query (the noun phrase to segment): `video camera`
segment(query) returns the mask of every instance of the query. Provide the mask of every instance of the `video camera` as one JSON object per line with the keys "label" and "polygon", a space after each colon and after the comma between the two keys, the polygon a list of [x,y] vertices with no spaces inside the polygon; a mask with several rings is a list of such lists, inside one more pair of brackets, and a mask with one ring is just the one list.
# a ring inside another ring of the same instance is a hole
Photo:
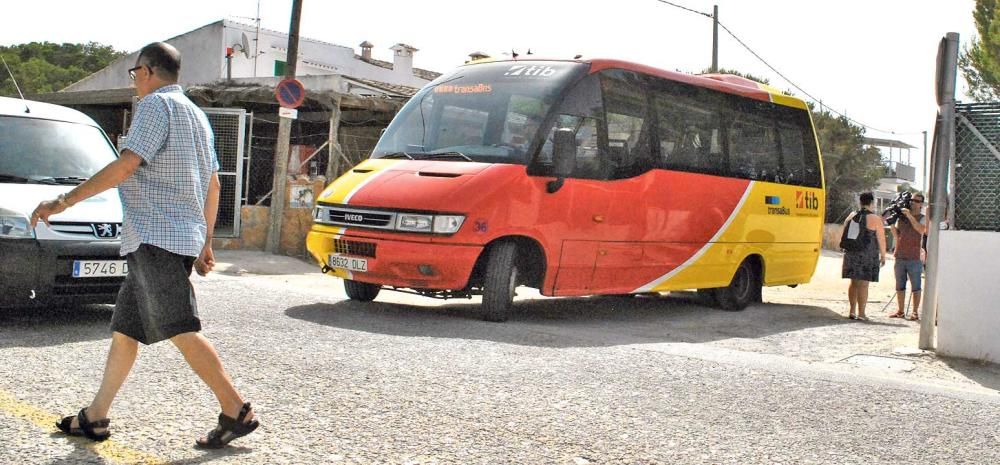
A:
{"label": "video camera", "polygon": [[902,208],[910,209],[910,202],[912,198],[912,193],[908,191],[903,192],[900,192],[887,208],[882,213],[882,215],[888,225],[894,225],[898,220],[901,215],[903,215]]}

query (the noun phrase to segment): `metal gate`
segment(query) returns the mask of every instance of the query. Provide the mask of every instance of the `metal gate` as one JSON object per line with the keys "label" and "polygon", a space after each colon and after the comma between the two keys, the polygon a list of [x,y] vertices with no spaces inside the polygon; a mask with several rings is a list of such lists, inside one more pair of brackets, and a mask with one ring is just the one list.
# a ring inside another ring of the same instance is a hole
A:
{"label": "metal gate", "polygon": [[953,166],[954,224],[956,229],[971,230],[1000,231],[1000,149],[1000,102],[961,104],[956,105],[955,146],[955,162]]}
{"label": "metal gate", "polygon": [[203,108],[212,126],[215,136],[215,147],[220,168],[218,173],[221,185],[219,206],[215,229],[215,237],[238,237],[240,232],[240,212],[243,194],[244,151],[246,129],[246,110],[225,108]]}

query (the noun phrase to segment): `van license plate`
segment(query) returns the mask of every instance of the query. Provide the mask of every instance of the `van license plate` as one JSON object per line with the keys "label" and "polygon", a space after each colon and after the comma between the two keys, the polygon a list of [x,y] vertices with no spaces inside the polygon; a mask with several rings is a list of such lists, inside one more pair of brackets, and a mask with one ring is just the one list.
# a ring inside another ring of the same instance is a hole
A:
{"label": "van license plate", "polygon": [[73,269],[72,276],[75,278],[116,277],[126,276],[128,272],[128,268],[127,261],[123,260],[76,260],[73,264]]}
{"label": "van license plate", "polygon": [[334,255],[329,255],[329,267],[336,268],[359,272],[368,272],[367,259],[349,257]]}

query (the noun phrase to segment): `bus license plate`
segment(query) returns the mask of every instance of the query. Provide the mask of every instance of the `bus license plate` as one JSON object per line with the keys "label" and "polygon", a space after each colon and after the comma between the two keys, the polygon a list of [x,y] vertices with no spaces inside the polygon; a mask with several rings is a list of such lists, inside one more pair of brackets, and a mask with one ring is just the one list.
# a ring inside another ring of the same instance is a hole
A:
{"label": "bus license plate", "polygon": [[72,276],[75,278],[115,277],[121,277],[127,275],[128,271],[127,261],[121,260],[110,261],[104,260],[75,260],[73,264],[73,269]]}
{"label": "bus license plate", "polygon": [[365,259],[341,256],[334,255],[330,255],[329,260],[329,267],[336,268],[359,272],[367,272],[368,270],[367,260]]}

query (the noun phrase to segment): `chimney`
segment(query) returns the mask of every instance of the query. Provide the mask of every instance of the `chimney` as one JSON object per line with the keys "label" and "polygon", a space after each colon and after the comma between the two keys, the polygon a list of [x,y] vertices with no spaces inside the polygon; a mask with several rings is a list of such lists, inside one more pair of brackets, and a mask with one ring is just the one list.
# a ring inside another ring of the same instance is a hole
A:
{"label": "chimney", "polygon": [[419,50],[409,45],[398,43],[389,49],[394,51],[393,71],[398,74],[401,74],[407,76],[412,76],[413,53]]}
{"label": "chimney", "polygon": [[473,52],[468,55],[470,57],[470,61],[474,61],[482,59],[490,58],[490,56],[485,53],[478,51],[474,52]]}
{"label": "chimney", "polygon": [[371,53],[373,44],[367,41],[363,41],[360,45],[362,51],[361,55],[363,60],[368,61],[372,59]]}

